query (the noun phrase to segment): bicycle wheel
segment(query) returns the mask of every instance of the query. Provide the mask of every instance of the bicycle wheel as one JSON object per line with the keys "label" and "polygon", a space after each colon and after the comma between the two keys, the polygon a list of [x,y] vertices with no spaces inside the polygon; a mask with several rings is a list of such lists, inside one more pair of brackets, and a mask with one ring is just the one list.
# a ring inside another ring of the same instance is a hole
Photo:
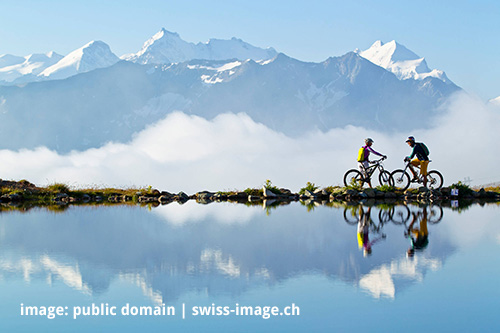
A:
{"label": "bicycle wheel", "polygon": [[394,181],[391,175],[392,174],[385,170],[382,172],[380,172],[379,177],[379,182],[381,186],[386,185],[390,186],[394,186]]}
{"label": "bicycle wheel", "polygon": [[394,208],[393,207],[389,208],[381,209],[379,212],[379,223],[383,223],[382,224],[389,222],[391,220],[392,212]]}
{"label": "bicycle wheel", "polygon": [[344,219],[348,224],[353,225],[358,224],[359,220],[359,217],[358,206],[353,206],[351,207],[345,207],[343,215],[344,215]]}
{"label": "bicycle wheel", "polygon": [[430,209],[429,217],[428,218],[428,222],[432,224],[436,224],[440,222],[443,217],[443,210],[441,206],[431,206]]}
{"label": "bicycle wheel", "polygon": [[410,183],[410,177],[405,171],[401,169],[397,169],[391,173],[391,176],[394,183],[394,186],[403,190],[405,190],[409,187]]}
{"label": "bicycle wheel", "polygon": [[410,212],[409,208],[405,205],[398,205],[391,209],[391,221],[396,224],[400,225],[406,222],[410,219]]}
{"label": "bicycle wheel", "polygon": [[432,189],[439,189],[442,187],[443,183],[444,182],[443,177],[439,171],[433,170],[428,172],[427,177],[427,188]]}
{"label": "bicycle wheel", "polygon": [[351,169],[346,172],[344,176],[344,184],[346,187],[349,186],[363,186],[364,178],[360,171],[353,169]]}

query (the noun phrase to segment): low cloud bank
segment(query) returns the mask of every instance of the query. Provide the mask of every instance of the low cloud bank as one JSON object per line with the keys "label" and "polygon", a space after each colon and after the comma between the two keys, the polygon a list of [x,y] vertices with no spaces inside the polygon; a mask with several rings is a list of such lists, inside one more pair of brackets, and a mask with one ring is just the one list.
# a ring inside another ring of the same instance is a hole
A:
{"label": "low cloud bank", "polygon": [[500,109],[493,105],[486,105],[480,101],[464,94],[458,94],[451,99],[440,117],[429,120],[429,128],[408,133],[388,134],[353,126],[333,129],[325,133],[317,131],[295,139],[272,130],[261,124],[255,122],[245,114],[222,114],[211,120],[178,112],[171,114],[137,134],[127,143],[109,143],[100,148],[62,155],[43,147],[34,150],[0,151],[0,176],[5,179],[27,179],[41,186],[60,181],[76,187],[96,186],[100,187],[109,186],[125,187],[150,185],[156,188],[173,192],[184,191],[190,193],[202,190],[230,190],[261,186],[268,178],[276,185],[297,191],[309,181],[321,186],[340,185],[345,170],[356,167],[356,154],[365,137],[372,137],[375,141],[373,148],[389,156],[385,166],[391,170],[403,166],[403,157],[411,152],[404,139],[409,135],[414,135],[418,141],[424,141],[431,151],[431,169],[439,169],[443,174],[447,185],[470,177],[472,184],[484,184],[500,180],[496,164],[499,160],[495,146],[500,119]]}

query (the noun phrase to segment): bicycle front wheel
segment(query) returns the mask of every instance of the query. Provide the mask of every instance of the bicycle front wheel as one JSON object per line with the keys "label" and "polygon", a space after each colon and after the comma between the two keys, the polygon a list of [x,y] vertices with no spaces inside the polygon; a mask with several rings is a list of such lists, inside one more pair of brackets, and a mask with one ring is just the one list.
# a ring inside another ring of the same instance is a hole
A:
{"label": "bicycle front wheel", "polygon": [[440,222],[443,217],[443,210],[441,206],[430,206],[430,210],[428,218],[428,222],[432,224],[435,224]]}
{"label": "bicycle front wheel", "polygon": [[405,171],[401,169],[397,169],[391,173],[391,176],[394,183],[394,186],[403,190],[405,190],[409,187],[410,183],[410,177]]}
{"label": "bicycle front wheel", "polygon": [[406,223],[410,218],[410,212],[409,208],[405,205],[398,205],[391,209],[391,218],[390,218],[393,223],[399,225]]}
{"label": "bicycle front wheel", "polygon": [[344,184],[346,187],[349,186],[362,186],[364,181],[364,178],[360,171],[353,169],[351,169],[346,172],[344,176]]}
{"label": "bicycle front wheel", "polygon": [[344,218],[347,223],[351,225],[353,225],[358,224],[358,223],[360,219],[359,218],[360,212],[358,212],[358,206],[354,206],[350,207],[345,207],[344,212]]}
{"label": "bicycle front wheel", "polygon": [[394,186],[394,182],[390,172],[387,171],[385,170],[379,174],[379,182],[383,187],[383,185]]}
{"label": "bicycle front wheel", "polygon": [[427,187],[430,189],[440,189],[442,186],[444,181],[442,176],[441,173],[435,170],[433,170],[428,172],[427,177]]}

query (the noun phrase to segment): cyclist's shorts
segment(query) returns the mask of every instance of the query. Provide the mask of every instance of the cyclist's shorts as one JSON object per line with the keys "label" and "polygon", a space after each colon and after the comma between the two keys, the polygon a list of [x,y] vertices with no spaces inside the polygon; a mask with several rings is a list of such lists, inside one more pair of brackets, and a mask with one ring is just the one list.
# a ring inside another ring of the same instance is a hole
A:
{"label": "cyclist's shorts", "polygon": [[358,169],[361,173],[363,176],[363,177],[367,178],[368,176],[367,171],[366,171],[369,167],[369,163],[368,161],[364,161],[362,162],[358,162]]}
{"label": "cyclist's shorts", "polygon": [[429,161],[421,161],[416,158],[412,160],[411,163],[413,165],[420,168],[420,173],[425,176],[426,174],[427,176],[427,169]]}

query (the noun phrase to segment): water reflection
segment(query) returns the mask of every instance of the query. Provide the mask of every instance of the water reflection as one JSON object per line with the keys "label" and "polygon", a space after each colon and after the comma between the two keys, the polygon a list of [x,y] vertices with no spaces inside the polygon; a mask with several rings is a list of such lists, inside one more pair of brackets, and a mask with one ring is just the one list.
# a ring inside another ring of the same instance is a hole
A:
{"label": "water reflection", "polygon": [[113,207],[99,208],[73,207],[60,214],[39,210],[24,214],[13,212],[0,215],[0,281],[23,279],[27,283],[34,279],[46,280],[48,284],[60,282],[82,293],[92,295],[106,293],[113,280],[120,279],[134,284],[155,303],[172,302],[191,292],[202,292],[211,295],[237,295],[259,286],[270,286],[306,274],[320,275],[358,287],[376,298],[382,297],[395,298],[397,293],[422,280],[428,271],[438,270],[457,248],[445,234],[437,232],[444,217],[444,209],[438,206],[350,206],[338,208],[320,207],[310,214],[299,203],[276,209],[269,217],[261,208],[227,204],[198,205],[188,203],[182,206],[174,205],[162,206],[149,211],[139,207]]}

